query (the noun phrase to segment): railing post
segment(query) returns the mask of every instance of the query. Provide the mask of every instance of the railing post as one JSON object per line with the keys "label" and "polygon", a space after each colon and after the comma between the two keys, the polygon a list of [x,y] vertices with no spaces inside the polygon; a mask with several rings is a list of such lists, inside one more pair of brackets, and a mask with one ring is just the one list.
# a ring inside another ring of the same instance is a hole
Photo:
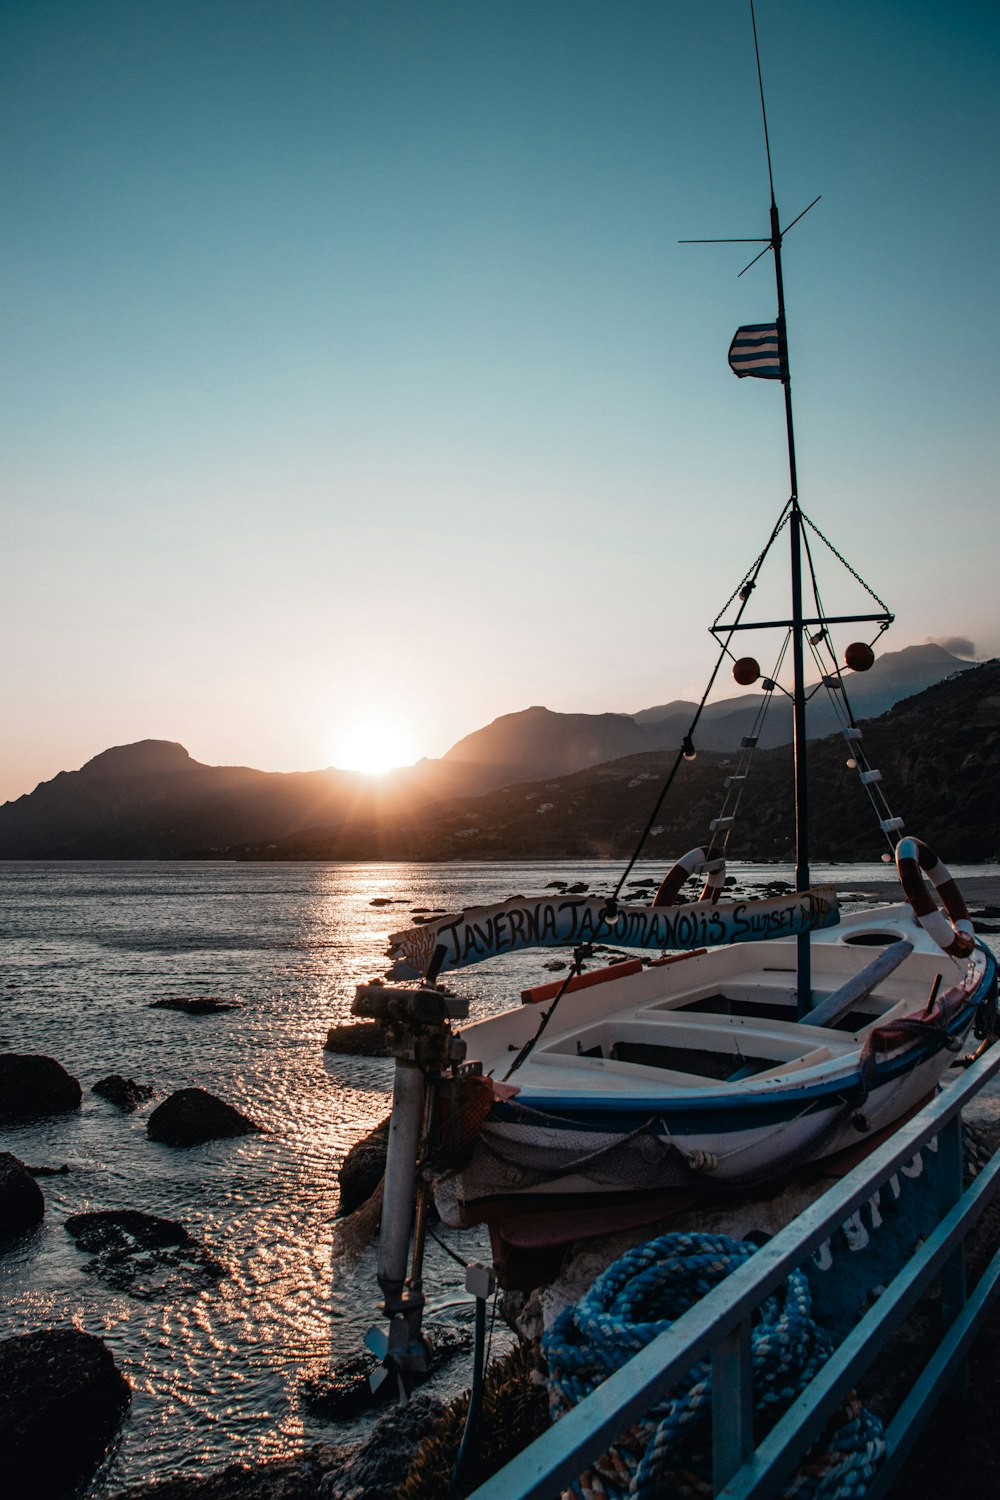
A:
{"label": "railing post", "polygon": [[749,1319],[745,1319],[714,1343],[712,1354],[712,1433],[713,1493],[718,1494],[754,1451],[751,1328]]}
{"label": "railing post", "polygon": [[[939,1218],[943,1218],[963,1196],[964,1158],[961,1114],[957,1114],[942,1127],[938,1138],[939,1186]],[[942,1269],[940,1279],[940,1313],[943,1336],[962,1311],[967,1299],[964,1242],[959,1245]],[[949,1396],[960,1396],[968,1387],[968,1365],[964,1361],[949,1388]]]}

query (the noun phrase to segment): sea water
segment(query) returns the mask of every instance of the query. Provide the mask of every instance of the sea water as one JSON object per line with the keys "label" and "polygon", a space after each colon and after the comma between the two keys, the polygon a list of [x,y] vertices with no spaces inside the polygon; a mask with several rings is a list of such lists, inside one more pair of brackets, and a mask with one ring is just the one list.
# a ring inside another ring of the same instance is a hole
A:
{"label": "sea water", "polygon": [[[353,1143],[388,1113],[392,1062],[336,1056],[322,1049],[329,1026],[347,1020],[355,985],[384,972],[387,936],[420,916],[542,891],[553,881],[584,882],[594,893],[610,890],[621,872],[618,863],[552,862],[433,865],[96,862],[0,862],[0,1050],[51,1055],[82,1083],[81,1110],[0,1132],[0,1146],[31,1165],[68,1166],[67,1174],[39,1178],[47,1203],[43,1227],[0,1259],[0,1338],[45,1328],[73,1326],[103,1337],[134,1390],[120,1442],[94,1485],[93,1495],[109,1495],[129,1484],[283,1455],[310,1441],[347,1442],[362,1429],[319,1422],[298,1399],[301,1378],[358,1353],[378,1300],[372,1251],[356,1265],[338,1265],[332,1251],[338,1168]],[[144,1302],[112,1289],[93,1274],[63,1225],[71,1213],[133,1208],[179,1221],[224,1264],[224,1276],[203,1289]],[[145,1131],[150,1108],[174,1089],[204,1087],[249,1115],[266,1133],[180,1150],[150,1142]],[[467,971],[459,982],[476,1016],[509,1004],[520,988],[553,977],[541,967],[559,957],[543,950],[489,961]],[[472,1310],[459,1265],[431,1241],[425,1271],[431,1323],[468,1321]],[[91,1091],[94,1082],[113,1072],[154,1086],[153,1103],[127,1116]],[[877,865],[816,868],[813,883],[834,883],[847,894],[892,874]],[[158,998],[213,996],[236,1007],[200,1017],[151,1007]],[[464,1259],[488,1258],[488,1242],[479,1230],[444,1236]],[[776,878],[773,866],[734,866],[743,887]],[[638,865],[629,880],[658,881],[660,867]],[[467,1361],[461,1359],[444,1383],[467,1384]],[[637,885],[625,895],[648,900],[648,888]]]}

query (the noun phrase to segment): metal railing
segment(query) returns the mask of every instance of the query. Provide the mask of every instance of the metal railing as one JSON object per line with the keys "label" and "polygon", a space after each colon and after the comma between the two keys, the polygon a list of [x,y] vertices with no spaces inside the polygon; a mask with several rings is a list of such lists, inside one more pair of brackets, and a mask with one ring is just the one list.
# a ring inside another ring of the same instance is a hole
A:
{"label": "metal railing", "polygon": [[[766,1500],[792,1475],[835,1411],[935,1278],[940,1278],[943,1337],[886,1430],[886,1456],[865,1500],[878,1500],[886,1494],[937,1401],[962,1368],[966,1352],[1000,1288],[1000,1251],[992,1258],[970,1297],[966,1295],[963,1242],[988,1204],[1000,1178],[1000,1152],[964,1191],[960,1111],[1000,1068],[1000,1044],[989,1051],[743,1264],[474,1493],[470,1500],[552,1500],[700,1361],[712,1360],[713,1492],[726,1500]],[[750,1332],[753,1310],[899,1169],[935,1136],[938,1141],[938,1223],[764,1440],[754,1445]]]}

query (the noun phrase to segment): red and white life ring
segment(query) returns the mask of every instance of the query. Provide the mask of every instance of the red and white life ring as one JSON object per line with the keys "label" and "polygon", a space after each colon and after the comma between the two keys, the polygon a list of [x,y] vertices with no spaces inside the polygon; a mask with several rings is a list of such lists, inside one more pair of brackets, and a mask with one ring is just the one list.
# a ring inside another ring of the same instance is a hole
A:
{"label": "red and white life ring", "polygon": [[[965,902],[957,883],[944,865],[927,845],[915,837],[904,837],[898,844],[895,851],[896,865],[905,895],[924,930],[947,953],[958,958],[968,956],[974,947],[974,928]],[[922,875],[929,877],[942,903],[945,911],[940,910]]]}
{"label": "red and white life ring", "polygon": [[700,901],[718,901],[724,888],[726,869],[724,856],[716,855],[711,849],[707,852],[700,847],[686,852],[668,871],[654,897],[652,906],[668,906],[674,904],[682,887],[691,876],[705,870],[705,883],[699,898]]}

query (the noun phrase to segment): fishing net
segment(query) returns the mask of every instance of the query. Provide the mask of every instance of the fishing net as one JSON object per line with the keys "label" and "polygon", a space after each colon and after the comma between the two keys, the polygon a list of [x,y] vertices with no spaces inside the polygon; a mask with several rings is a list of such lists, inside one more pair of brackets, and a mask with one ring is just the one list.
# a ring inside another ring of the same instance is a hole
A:
{"label": "fishing net", "polygon": [[[628,1133],[617,1134],[574,1127],[559,1119],[514,1103],[504,1105],[504,1118],[487,1120],[477,1135],[473,1154],[465,1165],[433,1176],[434,1201],[444,1223],[459,1225],[461,1204],[496,1195],[524,1192],[543,1185],[561,1183],[565,1191],[611,1188],[622,1190],[667,1189],[687,1185],[696,1179],[695,1162],[655,1132],[652,1120]],[[568,1179],[581,1179],[569,1185]]]}

